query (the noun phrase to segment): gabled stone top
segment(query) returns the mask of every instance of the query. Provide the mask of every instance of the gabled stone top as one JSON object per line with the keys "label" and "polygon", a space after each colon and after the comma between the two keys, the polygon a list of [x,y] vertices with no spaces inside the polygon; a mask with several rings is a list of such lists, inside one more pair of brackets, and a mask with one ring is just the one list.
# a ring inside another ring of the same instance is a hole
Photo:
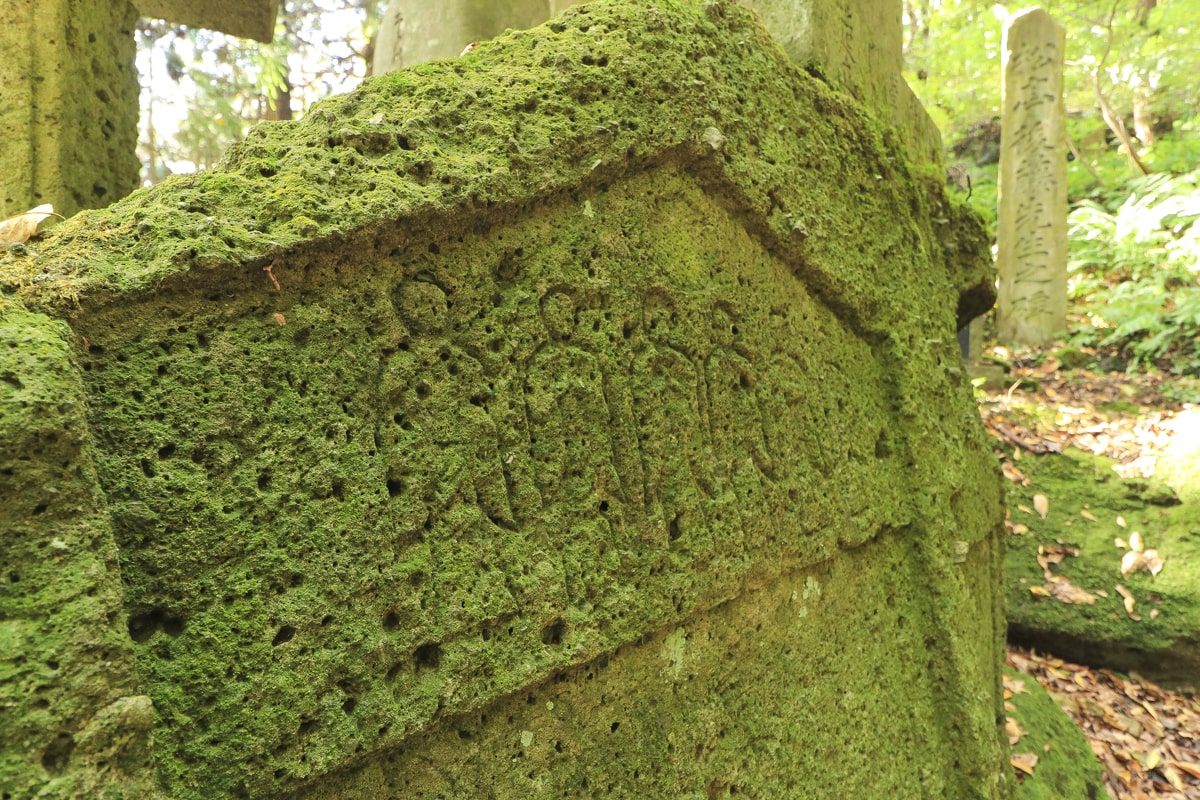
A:
{"label": "gabled stone top", "polygon": [[231,35],[267,42],[272,41],[279,0],[133,0],[141,16],[164,19],[169,22],[219,31]]}

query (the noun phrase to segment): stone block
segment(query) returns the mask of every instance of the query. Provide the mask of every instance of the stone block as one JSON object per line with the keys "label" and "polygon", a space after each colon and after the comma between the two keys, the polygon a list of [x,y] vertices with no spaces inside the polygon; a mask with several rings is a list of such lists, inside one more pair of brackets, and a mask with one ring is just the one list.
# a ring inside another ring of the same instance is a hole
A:
{"label": "stone block", "polygon": [[139,89],[136,72],[133,31],[137,16],[130,2],[103,0],[6,0],[0,7],[0,85],[5,89],[0,110],[0,188],[0,219],[48,202],[64,215],[109,203],[136,188],[140,166],[135,155]]}
{"label": "stone block", "polygon": [[[836,0],[743,0],[743,5],[759,14],[763,23],[794,61],[840,90],[847,92],[896,127],[908,157],[916,163],[941,163],[941,135],[902,77],[903,56],[900,5],[894,0],[857,0],[849,3]],[[469,43],[494,37],[508,28],[524,29],[534,26],[583,0],[527,0],[499,5],[481,0],[454,0],[432,5],[415,0],[395,0],[385,12],[373,63],[376,75],[394,69],[458,55]]]}
{"label": "stone block", "polygon": [[[120,572],[65,565],[44,581],[0,579],[0,596],[43,609],[84,571],[124,610],[106,616],[138,664],[136,684],[124,684],[95,714],[122,698],[153,703],[154,780],[173,799],[758,795],[1001,798],[1006,770],[999,681],[1003,634],[1000,479],[976,413],[956,343],[957,311],[974,287],[992,280],[973,244],[978,221],[952,211],[941,177],[912,172],[894,131],[846,96],[789,61],[755,17],[734,3],[593,1],[543,27],[483,43],[469,56],[378,76],[299,120],[260,125],[210,173],[179,177],[62,225],[27,254],[0,259],[5,323],[20,328],[28,317],[56,330],[94,491],[78,500],[63,524],[105,526]],[[19,541],[54,541],[27,495],[41,474],[18,460],[2,506]],[[1,407],[0,433],[20,446],[21,399]],[[0,652],[0,687],[34,644]],[[12,570],[38,569],[44,548],[16,550]],[[146,703],[126,699],[112,712],[143,720]],[[12,764],[37,763],[40,750],[13,747]],[[49,713],[64,714],[71,696],[50,697]],[[14,724],[33,726],[34,710],[17,711]]]}
{"label": "stone block", "polygon": [[279,0],[133,0],[141,16],[163,19],[173,23],[219,31],[232,35],[267,42],[273,41]]}
{"label": "stone block", "polygon": [[518,0],[498,4],[490,0],[450,0],[438,3],[428,3],[417,0],[397,0],[388,5],[380,24],[380,31],[374,57],[374,70],[377,74],[430,61],[458,56],[470,43],[492,38],[510,28],[525,29],[539,25],[555,12],[553,0]]}
{"label": "stone block", "polygon": [[122,623],[124,597],[112,527],[97,483],[86,416],[87,399],[73,336],[65,322],[25,311],[0,297],[0,731],[0,786],[7,797],[98,797],[110,783],[137,794],[119,796],[154,797],[151,752],[151,700],[138,692],[133,648]]}

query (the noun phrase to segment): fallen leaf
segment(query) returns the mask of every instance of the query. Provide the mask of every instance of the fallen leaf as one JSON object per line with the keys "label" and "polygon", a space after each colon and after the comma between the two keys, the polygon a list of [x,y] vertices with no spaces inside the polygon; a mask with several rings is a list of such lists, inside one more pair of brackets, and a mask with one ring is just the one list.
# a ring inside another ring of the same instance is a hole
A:
{"label": "fallen leaf", "polygon": [[1017,509],[1025,513],[1031,515],[1035,512],[1031,508],[1027,506],[1022,504],[1018,504]]}
{"label": "fallen leaf", "polygon": [[1129,617],[1135,621],[1141,621],[1141,617],[1133,613],[1136,601],[1132,593],[1123,586],[1118,584],[1114,587],[1122,597],[1124,607]]}
{"label": "fallen leaf", "polygon": [[1048,567],[1052,564],[1058,564],[1063,560],[1064,555],[1060,553],[1047,554],[1042,553],[1037,556],[1038,565],[1042,567],[1045,577],[1050,581],[1054,576]]}
{"label": "fallen leaf", "polygon": [[1099,521],[1097,517],[1085,509],[1080,511],[1080,515],[1084,518],[1090,521],[1094,522]]}
{"label": "fallen leaf", "polygon": [[[1065,603],[1074,604],[1094,604],[1098,598],[1093,594],[1072,584],[1064,576],[1056,576],[1054,580],[1049,582],[1041,587],[1045,593],[1040,596],[1048,596]],[[1034,594],[1041,594],[1035,591]]]}
{"label": "fallen leaf", "polygon": [[1034,508],[1043,520],[1046,518],[1049,510],[1049,500],[1044,494],[1035,494],[1033,500]]}
{"label": "fallen leaf", "polygon": [[273,318],[280,327],[286,324],[286,318],[282,313],[276,312],[272,314]]}
{"label": "fallen leaf", "polygon": [[1115,546],[1121,549],[1125,549],[1129,546],[1126,540],[1120,537],[1114,537],[1114,546]]}
{"label": "fallen leaf", "polygon": [[1178,791],[1186,794],[1187,788],[1182,778],[1176,770],[1169,766],[1164,766],[1158,767],[1158,772],[1163,775],[1172,786]]}
{"label": "fallen leaf", "polygon": [[1123,556],[1121,562],[1121,573],[1123,578],[1132,572],[1145,571],[1155,576],[1163,569],[1165,562],[1158,554],[1156,549],[1144,549],[1144,541],[1136,531],[1131,538],[1130,549]]}
{"label": "fallen leaf", "polygon": [[1004,675],[1003,680],[1003,686],[1014,695],[1026,693],[1026,694],[1031,692],[1026,688],[1024,680],[1020,679],[1010,678]]}
{"label": "fallen leaf", "polygon": [[1023,485],[1029,485],[1030,481],[1018,468],[1008,461],[1004,461],[1001,465],[1002,472],[1006,478],[1011,482]]}
{"label": "fallen leaf", "polygon": [[1118,515],[1116,518],[1116,523],[1118,526],[1123,528],[1126,527],[1126,522],[1122,515]]}
{"label": "fallen leaf", "polygon": [[42,204],[26,212],[12,216],[0,222],[0,243],[12,243],[25,242],[35,234],[39,225],[50,216],[60,216],[54,212],[52,204]]}
{"label": "fallen leaf", "polygon": [[1131,572],[1139,571],[1146,563],[1146,559],[1143,553],[1133,550],[1128,550],[1122,557],[1120,569],[1122,577],[1126,577]]}
{"label": "fallen leaf", "polygon": [[1021,737],[1027,735],[1027,731],[1021,728],[1020,724],[1013,717],[1006,717],[1006,732],[1011,746],[1014,745],[1019,741]]}
{"label": "fallen leaf", "polygon": [[1020,523],[1010,525],[1009,532],[1015,535],[1024,535],[1029,533],[1029,527]]}
{"label": "fallen leaf", "polygon": [[1033,753],[1021,753],[1019,754],[1013,754],[1010,758],[1011,765],[1022,772],[1026,774],[1032,775],[1035,767],[1039,760],[1037,755]]}

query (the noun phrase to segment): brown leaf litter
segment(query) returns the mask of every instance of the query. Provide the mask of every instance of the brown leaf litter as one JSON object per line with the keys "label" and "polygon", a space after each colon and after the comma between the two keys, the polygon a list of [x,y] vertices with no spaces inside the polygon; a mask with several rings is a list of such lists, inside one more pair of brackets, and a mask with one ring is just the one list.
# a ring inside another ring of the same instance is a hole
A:
{"label": "brown leaf litter", "polygon": [[[1200,700],[1166,690],[1133,674],[1125,677],[1106,669],[1095,670],[1010,646],[1007,661],[1016,670],[1037,680],[1079,725],[1104,768],[1106,788],[1115,800],[1153,800],[1157,798],[1200,798]],[[1014,768],[1027,773],[1036,768],[1036,764],[1014,764]],[[1008,730],[1010,742],[1016,731]]]}

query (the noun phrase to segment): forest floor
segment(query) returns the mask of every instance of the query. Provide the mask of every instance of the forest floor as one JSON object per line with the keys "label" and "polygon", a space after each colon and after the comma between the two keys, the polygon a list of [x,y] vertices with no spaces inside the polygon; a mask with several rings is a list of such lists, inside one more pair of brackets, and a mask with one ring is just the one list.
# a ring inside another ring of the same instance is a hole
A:
{"label": "forest floor", "polygon": [[[1200,700],[1162,688],[1136,675],[1122,675],[1104,668],[1092,669],[1053,657],[1010,646],[1007,661],[1014,669],[1037,680],[1079,726],[1104,769],[1104,785],[1115,800],[1146,800],[1151,798],[1200,799]],[[1014,747],[1013,766],[1018,781],[1024,780],[1024,774],[1036,769],[1036,762],[1022,761],[1016,750],[1028,749],[1027,743],[1017,748],[1017,733],[1010,730],[1010,742]]]}
{"label": "forest floor", "polygon": [[[1171,440],[1177,416],[1200,412],[1200,382],[1157,373],[1107,373],[1065,368],[1049,350],[1014,353],[995,348],[987,353],[1005,368],[977,392],[983,418],[990,433],[998,440],[997,454],[1007,479],[1021,481],[1020,454],[1058,453],[1068,446],[1112,459],[1121,477],[1151,477],[1158,456]],[[1137,675],[1068,663],[1049,653],[1037,653],[1010,646],[1008,664],[1039,681],[1079,725],[1105,771],[1105,786],[1115,800],[1143,800],[1147,798],[1200,798],[1200,699],[1163,689]],[[1031,768],[1013,757],[1018,780]]]}

